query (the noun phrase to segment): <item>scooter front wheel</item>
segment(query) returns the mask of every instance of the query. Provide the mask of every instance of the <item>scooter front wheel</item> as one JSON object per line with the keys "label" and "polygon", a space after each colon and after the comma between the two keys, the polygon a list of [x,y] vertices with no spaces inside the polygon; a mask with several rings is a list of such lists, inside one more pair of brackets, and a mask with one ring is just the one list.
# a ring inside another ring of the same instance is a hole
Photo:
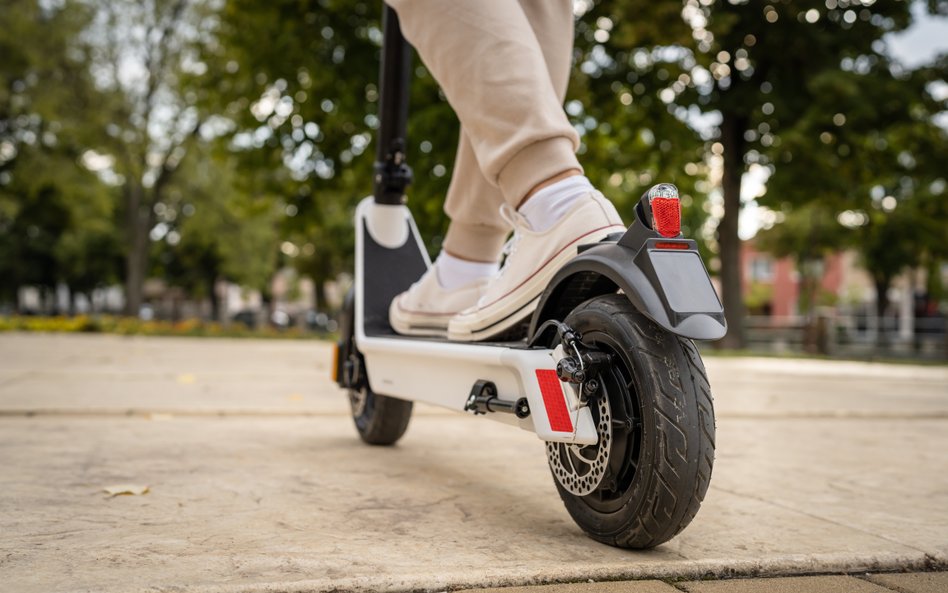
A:
{"label": "scooter front wheel", "polygon": [[611,362],[598,376],[600,386],[589,402],[599,433],[599,443],[587,447],[548,442],[548,458],[559,494],[573,519],[592,539],[623,548],[651,548],[669,540],[687,526],[695,516],[707,490],[713,463],[715,429],[711,394],[703,364],[693,343],[667,332],[633,308],[625,295],[608,295],[590,299],[573,310],[564,322],[581,334],[585,347],[609,354]]}
{"label": "scooter front wheel", "polygon": [[402,437],[407,429],[411,417],[413,406],[412,402],[374,393],[366,384],[358,389],[349,389],[349,397],[353,420],[360,438],[369,445],[392,445]]}
{"label": "scooter front wheel", "polygon": [[413,409],[413,402],[377,394],[370,388],[364,358],[355,343],[355,316],[354,291],[350,290],[346,296],[340,321],[341,337],[338,347],[338,355],[342,362],[340,374],[344,376],[339,385],[347,387],[352,417],[359,436],[366,444],[386,446],[394,444],[402,437],[407,429]]}

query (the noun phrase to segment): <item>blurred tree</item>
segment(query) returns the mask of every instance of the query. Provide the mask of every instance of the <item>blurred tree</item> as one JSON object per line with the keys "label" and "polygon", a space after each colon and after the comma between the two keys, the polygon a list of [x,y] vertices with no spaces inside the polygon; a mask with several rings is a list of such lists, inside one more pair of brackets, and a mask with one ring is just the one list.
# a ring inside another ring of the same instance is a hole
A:
{"label": "blurred tree", "polygon": [[[910,23],[909,2],[863,2],[852,0],[818,0],[751,2],[700,0],[685,0],[678,19],[673,18],[677,8],[664,7],[661,20],[648,19],[648,3],[641,0],[618,0],[613,4],[614,22],[641,22],[633,26],[644,39],[655,39],[653,52],[631,54],[630,59],[641,64],[660,61],[666,73],[657,96],[683,119],[689,118],[712,129],[710,164],[713,172],[719,171],[724,210],[716,229],[723,297],[730,330],[721,344],[736,348],[744,345],[740,244],[738,233],[742,178],[748,167],[766,167],[772,174],[777,164],[772,157],[772,149],[781,147],[782,136],[814,101],[812,80],[845,72],[844,62],[884,52],[880,40],[884,34],[904,28]],[[676,77],[668,63],[676,65],[683,72]]]}
{"label": "blurred tree", "polygon": [[92,14],[80,4],[47,5],[33,1],[19,0],[8,2],[0,13],[0,103],[0,300],[15,301],[18,287],[31,284],[49,290],[63,281],[75,291],[85,292],[116,279],[118,247],[112,222],[113,206],[110,189],[91,172],[85,156],[78,123],[87,121],[89,106],[97,105],[99,96],[87,67],[87,55],[75,40],[89,24]]}
{"label": "blurred tree", "polygon": [[656,182],[670,182],[678,186],[682,198],[684,234],[697,240],[706,262],[711,256],[704,234],[707,219],[708,169],[704,156],[705,144],[701,131],[688,112],[669,103],[667,95],[662,93],[670,84],[683,85],[694,62],[688,59],[684,46],[690,39],[682,25],[680,8],[666,3],[652,3],[633,0],[576,3],[577,22],[576,61],[566,107],[582,137],[580,157],[588,176],[618,207],[625,220],[631,221],[633,208],[640,195]]}
{"label": "blurred tree", "polygon": [[202,56],[205,50],[214,47],[215,3],[183,0],[82,0],[95,14],[92,22],[82,35],[91,57],[90,68],[102,97],[94,110],[89,110],[84,140],[90,154],[102,161],[104,170],[120,190],[125,243],[125,278],[126,314],[137,315],[142,302],[142,287],[148,267],[150,234],[157,223],[156,207],[161,204],[189,151],[201,136],[214,133],[213,126],[203,130],[210,116],[196,108],[205,87],[189,83],[208,71]]}
{"label": "blurred tree", "polygon": [[195,153],[184,163],[177,179],[169,188],[164,199],[156,208],[156,224],[151,233],[159,275],[197,299],[207,298],[211,304],[213,319],[223,321],[220,298],[216,288],[218,280],[223,280],[263,291],[268,289],[276,258],[278,205],[269,195],[256,193],[253,188],[241,185],[246,178],[237,171],[238,160],[228,153],[224,147],[205,144],[194,147]]}
{"label": "blurred tree", "polygon": [[[283,211],[281,233],[290,243],[284,251],[302,272],[313,276],[319,293],[324,282],[351,268],[353,244],[351,218],[356,202],[372,192],[373,136],[378,126],[377,109],[381,3],[352,0],[341,2],[282,0],[264,3],[251,0],[231,0],[223,10],[217,68],[229,74],[216,97],[216,108],[232,117],[231,145],[243,164],[240,170],[277,199]],[[417,176],[410,190],[410,204],[423,234],[430,239],[432,249],[438,249],[446,222],[440,207],[457,141],[455,118],[426,69],[417,60],[411,102],[409,158]]]}
{"label": "blurred tree", "polygon": [[[936,119],[948,109],[948,98],[935,96],[948,73],[948,59],[942,58],[929,66],[909,72],[879,55],[844,61],[845,72],[814,78],[810,83],[813,100],[783,138],[782,146],[772,152],[778,164],[762,203],[785,214],[787,222],[774,227],[769,234],[803,252],[848,246],[858,251],[875,284],[877,315],[882,318],[888,306],[888,291],[894,277],[905,270],[948,259],[945,225],[948,219],[944,157],[948,152],[948,133]],[[792,223],[798,212],[817,212],[808,224],[796,225]]]}

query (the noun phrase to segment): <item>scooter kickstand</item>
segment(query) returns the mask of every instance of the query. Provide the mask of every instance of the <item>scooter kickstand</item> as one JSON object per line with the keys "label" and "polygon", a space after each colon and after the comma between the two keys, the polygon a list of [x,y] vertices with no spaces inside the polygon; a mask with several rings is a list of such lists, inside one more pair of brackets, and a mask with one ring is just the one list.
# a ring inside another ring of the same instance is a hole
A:
{"label": "scooter kickstand", "polygon": [[506,400],[498,398],[496,386],[493,382],[485,380],[477,380],[473,386],[468,399],[463,410],[472,412],[476,415],[483,415],[489,412],[511,413],[522,419],[527,418],[530,414],[529,404],[526,398],[520,398],[516,400]]}

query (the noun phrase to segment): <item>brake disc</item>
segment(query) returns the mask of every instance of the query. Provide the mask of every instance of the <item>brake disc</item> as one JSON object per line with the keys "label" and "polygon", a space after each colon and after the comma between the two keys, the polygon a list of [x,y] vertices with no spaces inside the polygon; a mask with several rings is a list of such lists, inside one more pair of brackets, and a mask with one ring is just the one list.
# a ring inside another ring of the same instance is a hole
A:
{"label": "brake disc", "polygon": [[599,418],[597,423],[598,443],[594,445],[582,446],[563,443],[547,442],[547,457],[553,474],[561,486],[575,496],[584,496],[593,492],[600,486],[608,468],[612,439],[612,425],[611,410],[606,393],[601,393],[595,399]]}

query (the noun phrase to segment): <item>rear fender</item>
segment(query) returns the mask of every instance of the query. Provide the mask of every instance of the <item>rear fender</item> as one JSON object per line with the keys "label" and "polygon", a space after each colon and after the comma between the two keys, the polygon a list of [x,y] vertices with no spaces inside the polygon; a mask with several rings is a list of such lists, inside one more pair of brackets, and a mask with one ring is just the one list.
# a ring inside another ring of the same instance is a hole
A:
{"label": "rear fender", "polygon": [[582,247],[580,254],[565,265],[556,275],[543,294],[532,320],[529,335],[533,336],[542,323],[550,319],[563,320],[573,308],[592,297],[621,291],[637,309],[669,332],[691,339],[715,340],[724,336],[727,330],[723,308],[699,255],[694,241],[679,238],[667,239],[659,237],[649,228],[634,223],[622,237]]}

